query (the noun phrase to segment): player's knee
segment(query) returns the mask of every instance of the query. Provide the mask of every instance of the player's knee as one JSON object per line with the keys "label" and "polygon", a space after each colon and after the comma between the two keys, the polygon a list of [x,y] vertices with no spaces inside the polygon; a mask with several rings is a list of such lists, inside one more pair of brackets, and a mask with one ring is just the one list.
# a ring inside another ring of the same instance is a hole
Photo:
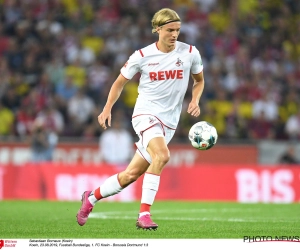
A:
{"label": "player's knee", "polygon": [[165,150],[163,151],[157,152],[154,156],[154,157],[153,161],[157,164],[163,166],[167,164],[170,159],[170,154],[169,150]]}

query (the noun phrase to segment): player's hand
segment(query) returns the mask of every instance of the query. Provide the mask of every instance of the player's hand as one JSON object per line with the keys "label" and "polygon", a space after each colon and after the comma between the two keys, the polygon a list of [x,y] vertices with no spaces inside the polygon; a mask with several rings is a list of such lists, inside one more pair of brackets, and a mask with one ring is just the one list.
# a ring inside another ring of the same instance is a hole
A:
{"label": "player's hand", "polygon": [[188,107],[187,112],[193,116],[198,117],[200,114],[200,108],[198,104],[191,102]]}
{"label": "player's hand", "polygon": [[106,122],[107,120],[107,124],[110,128],[111,124],[111,112],[105,109],[104,108],[102,112],[98,117],[98,122],[103,129],[107,129]]}

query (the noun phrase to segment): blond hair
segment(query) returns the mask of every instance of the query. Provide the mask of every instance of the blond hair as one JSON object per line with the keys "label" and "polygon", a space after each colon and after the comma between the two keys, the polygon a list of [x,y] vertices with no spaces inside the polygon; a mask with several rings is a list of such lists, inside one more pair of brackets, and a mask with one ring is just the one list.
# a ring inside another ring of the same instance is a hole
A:
{"label": "blond hair", "polygon": [[173,22],[179,21],[180,22],[181,20],[179,16],[174,10],[167,8],[163,8],[155,13],[153,17],[151,22],[152,24],[152,33],[156,33],[157,32],[157,28],[162,26],[168,23]]}

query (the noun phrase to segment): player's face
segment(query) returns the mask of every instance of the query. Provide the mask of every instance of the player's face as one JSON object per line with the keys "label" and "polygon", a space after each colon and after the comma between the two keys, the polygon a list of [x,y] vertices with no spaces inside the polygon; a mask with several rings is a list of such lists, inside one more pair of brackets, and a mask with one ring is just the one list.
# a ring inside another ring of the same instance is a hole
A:
{"label": "player's face", "polygon": [[176,42],[179,35],[181,26],[181,22],[174,22],[165,25],[159,28],[159,41],[163,43],[165,45],[169,47],[171,47],[175,45],[175,41]]}

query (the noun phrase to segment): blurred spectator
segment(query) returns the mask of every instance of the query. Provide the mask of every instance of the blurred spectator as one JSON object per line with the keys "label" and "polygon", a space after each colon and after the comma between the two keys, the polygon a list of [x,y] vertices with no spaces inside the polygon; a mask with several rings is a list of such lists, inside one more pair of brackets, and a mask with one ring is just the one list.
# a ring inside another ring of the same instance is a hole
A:
{"label": "blurred spectator", "polygon": [[210,12],[208,14],[208,18],[209,22],[216,33],[221,33],[223,32],[229,27],[230,23],[230,17],[228,12],[224,7],[223,9],[221,4],[218,4],[214,5]]}
{"label": "blurred spectator", "polygon": [[66,104],[72,97],[76,95],[78,88],[74,83],[72,78],[71,76],[67,76],[63,81],[57,83],[55,91],[57,96],[60,100],[59,102],[62,103]]}
{"label": "blurred spectator", "polygon": [[50,81],[50,79],[47,73],[44,72],[40,74],[37,83],[38,83],[36,87],[35,87],[38,93],[44,100],[46,106],[52,100],[53,96],[55,90],[53,85]]}
{"label": "blurred spectator", "polygon": [[86,27],[84,31],[80,42],[83,48],[87,48],[90,49],[93,54],[95,58],[99,56],[104,46],[104,42],[102,38],[98,36],[95,35],[92,25],[90,25]]}
{"label": "blurred spectator", "polygon": [[[218,131],[218,135],[221,135],[219,136],[224,137],[226,132],[226,124],[225,117],[213,107],[207,103],[206,105],[202,107],[201,112],[201,114],[202,120],[206,121],[214,125],[217,131]],[[227,116],[231,110],[231,108],[226,115],[224,116]]]}
{"label": "blurred spectator", "polygon": [[217,0],[193,0],[194,2],[199,3],[199,7],[203,12],[207,13],[211,11],[214,5],[215,6],[217,2]]}
{"label": "blurred spectator", "polygon": [[33,107],[29,105],[21,105],[16,115],[16,131],[18,136],[22,137],[29,136],[31,133],[33,128],[33,124],[35,120],[36,116],[35,112]]}
{"label": "blurred spectator", "polygon": [[122,101],[123,101],[125,106],[130,110],[132,110],[133,109],[137,99],[138,95],[138,87],[139,83],[135,76],[124,86],[124,89],[122,95]]}
{"label": "blurred spectator", "polygon": [[36,64],[36,58],[34,54],[27,54],[24,58],[24,60],[21,71],[23,75],[26,82],[31,85],[36,85],[39,77],[42,71],[40,66],[37,62]]}
{"label": "blurred spectator", "polygon": [[250,139],[258,140],[267,139],[274,139],[274,133],[271,121],[267,119],[267,117],[264,111],[262,110],[258,116],[250,120],[248,124],[248,131]]}
{"label": "blurred spectator", "polygon": [[32,129],[31,139],[30,141],[32,157],[31,160],[34,162],[41,162],[52,161],[53,157],[53,153],[56,146],[58,142],[58,138],[56,134],[50,131],[45,127],[43,119],[37,118],[34,122]]}
{"label": "blurred spectator", "polygon": [[228,100],[226,92],[220,89],[217,89],[216,98],[213,100],[208,101],[206,109],[207,113],[204,119],[205,120],[213,124],[216,128],[218,132],[221,136],[225,135],[226,126],[226,122],[225,120],[231,111],[233,106],[232,102]]}
{"label": "blurred spectator", "polygon": [[46,105],[47,101],[45,97],[42,93],[39,92],[37,88],[32,88],[30,92],[22,99],[22,105],[26,105],[30,106],[34,108],[34,112],[36,113],[42,110]]}
{"label": "blurred spectator", "polygon": [[9,42],[9,37],[4,34],[4,25],[1,21],[0,26],[0,56],[2,57],[4,52],[7,50]]}
{"label": "blurred spectator", "polygon": [[293,115],[290,116],[287,121],[285,126],[285,130],[287,134],[289,139],[291,140],[295,140],[296,141],[300,139],[300,110],[298,107],[298,111],[297,114]]}
{"label": "blurred spectator", "polygon": [[84,45],[79,41],[78,40],[78,44],[77,44],[68,50],[68,55],[67,59],[70,64],[75,63],[73,62],[79,61],[82,65],[83,66],[88,66],[92,63],[94,62],[96,57],[94,52],[91,48]]}
{"label": "blurred spectator", "polygon": [[84,87],[85,79],[86,79],[87,73],[85,69],[81,64],[80,58],[77,57],[71,64],[66,67],[65,68],[65,75],[68,76],[72,77],[74,84],[79,88],[80,88]]}
{"label": "blurred spectator", "polygon": [[83,131],[84,126],[92,121],[94,113],[95,108],[95,104],[92,99],[86,93],[86,92],[85,88],[80,88],[79,90],[78,88],[76,95],[75,95],[69,100],[67,108],[68,114],[68,132],[71,133],[76,136],[80,136]]}
{"label": "blurred spectator", "polygon": [[239,78],[239,84],[235,90],[234,92],[234,96],[236,96],[248,101],[253,102],[257,101],[258,100],[262,97],[262,91],[259,87],[259,76],[257,73],[256,77],[257,77],[255,80],[254,76],[250,75],[248,75]]}
{"label": "blurred spectator", "polygon": [[51,60],[45,66],[45,71],[48,75],[50,79],[50,80],[54,86],[57,86],[60,82],[64,81],[65,75],[64,65],[62,61],[58,58],[54,56],[53,56]]}
{"label": "blurred spectator", "polygon": [[4,56],[7,60],[9,66],[11,70],[21,70],[23,63],[24,55],[23,51],[19,49],[17,44],[16,39],[11,37],[9,41],[8,47],[6,51],[4,52]]}
{"label": "blurred spectator", "polygon": [[277,119],[278,115],[278,105],[274,99],[269,94],[267,91],[264,91],[261,98],[254,101],[252,108],[253,106],[252,112],[253,110],[253,118],[261,118],[261,114],[264,113],[265,119],[269,121],[274,121]]}
{"label": "blurred spectator", "polygon": [[130,132],[127,131],[124,126],[122,117],[116,113],[113,120],[111,128],[109,128],[102,133],[99,140],[100,153],[102,157],[103,161],[109,164],[115,164],[122,167],[126,167],[132,157],[134,152],[133,148],[134,144],[133,143],[133,139]]}
{"label": "blurred spectator", "polygon": [[279,163],[284,164],[290,164],[288,165],[296,164],[300,164],[300,162],[297,158],[296,151],[295,152],[295,147],[293,146],[289,146],[287,149],[279,159]]}
{"label": "blurred spectator", "polygon": [[87,23],[82,17],[82,13],[79,8],[79,2],[77,1],[63,1],[64,3],[68,2],[72,2],[76,4],[77,6],[75,10],[75,8],[71,10],[69,14],[67,19],[65,21],[65,27],[69,29],[77,32],[81,32],[86,27]]}
{"label": "blurred spectator", "polygon": [[10,79],[10,83],[16,93],[16,94],[22,103],[24,103],[23,102],[27,95],[28,96],[31,90],[31,86],[26,82],[23,76],[24,75],[20,73],[16,73],[12,75]]}
{"label": "blurred spectator", "polygon": [[0,81],[0,98],[5,95],[6,92],[10,83],[11,77],[11,73],[8,66],[7,60],[3,57],[0,56],[0,76],[1,74]]}
{"label": "blurred spectator", "polygon": [[275,59],[275,58],[272,57],[271,52],[270,50],[266,50],[261,53],[263,54],[259,56],[261,57],[254,58],[251,64],[253,65],[251,65],[253,72],[257,72],[261,73],[265,76],[271,75],[276,73],[278,69],[278,65]]}
{"label": "blurred spectator", "polygon": [[9,109],[14,113],[18,112],[17,111],[20,107],[20,99],[15,90],[13,86],[9,86],[7,90],[6,91],[6,95],[2,97],[2,102],[5,107]]}
{"label": "blurred spectator", "polygon": [[106,41],[104,49],[106,53],[112,54],[116,54],[117,57],[120,54],[126,53],[130,47],[130,40],[126,37],[124,37],[124,31],[118,31],[109,37],[108,37],[107,41]]}
{"label": "blurred spectator", "polygon": [[65,120],[67,120],[68,114],[68,103],[70,99],[76,95],[78,89],[77,86],[75,86],[73,82],[72,77],[68,76],[62,81],[57,83],[55,90],[54,98],[57,109],[59,110],[64,117]]}
{"label": "blurred spectator", "polygon": [[296,114],[298,111],[299,106],[300,102],[298,98],[297,92],[295,91],[290,90],[288,93],[283,96],[283,99],[279,107],[279,114],[283,121],[286,122],[289,117]]}
{"label": "blurred spectator", "polygon": [[274,136],[275,136],[274,139],[279,140],[287,140],[288,138],[288,137],[285,131],[285,122],[279,115],[276,120],[271,123],[273,123],[272,128],[273,126]]}
{"label": "blurred spectator", "polygon": [[[249,107],[245,105],[249,104],[247,103],[241,103],[239,99],[234,99],[232,109],[230,113],[226,116],[226,129],[225,134],[226,138],[231,138],[235,139],[242,138],[248,138],[248,128],[247,126],[249,118],[247,110]],[[250,105],[250,110],[251,110],[251,106]]]}
{"label": "blurred spectator", "polygon": [[3,105],[3,102],[0,98],[0,136],[10,135],[14,133],[14,123],[15,117],[14,119],[14,114],[11,110],[7,108]]}
{"label": "blurred spectator", "polygon": [[115,1],[105,0],[101,2],[100,8],[98,12],[98,13],[104,17],[104,19],[109,20],[110,23],[115,24],[119,21],[120,17],[119,9],[117,7],[118,1]]}
{"label": "blurred spectator", "polygon": [[48,131],[57,135],[60,135],[63,131],[65,126],[64,121],[63,115],[56,109],[55,105],[50,103],[41,110],[37,115],[37,119],[42,123],[44,128]]}
{"label": "blurred spectator", "polygon": [[93,64],[89,66],[87,71],[88,75],[88,88],[89,94],[93,99],[95,103],[98,103],[102,92],[104,88],[104,85],[108,83],[109,77],[111,73],[111,70],[105,65],[104,64],[103,60],[99,58]]}

